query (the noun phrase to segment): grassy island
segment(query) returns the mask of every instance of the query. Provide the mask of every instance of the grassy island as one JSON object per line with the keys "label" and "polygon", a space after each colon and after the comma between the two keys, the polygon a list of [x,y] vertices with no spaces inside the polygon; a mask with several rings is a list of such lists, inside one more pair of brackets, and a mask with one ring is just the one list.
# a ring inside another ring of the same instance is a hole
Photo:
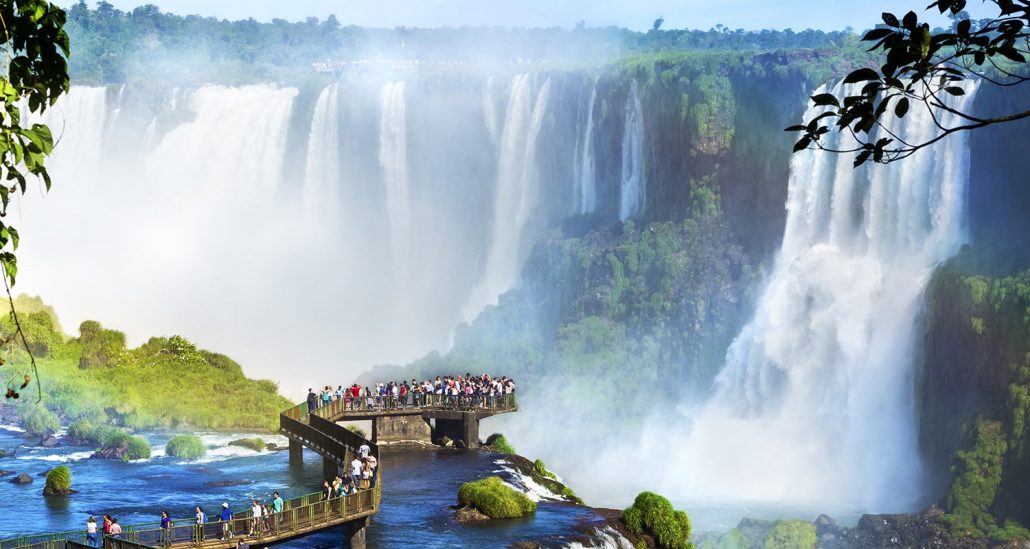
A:
{"label": "grassy island", "polygon": [[523,494],[506,485],[499,477],[489,477],[484,479],[465,483],[460,488],[458,498],[460,505],[472,507],[493,519],[520,517],[536,511],[536,503]]}

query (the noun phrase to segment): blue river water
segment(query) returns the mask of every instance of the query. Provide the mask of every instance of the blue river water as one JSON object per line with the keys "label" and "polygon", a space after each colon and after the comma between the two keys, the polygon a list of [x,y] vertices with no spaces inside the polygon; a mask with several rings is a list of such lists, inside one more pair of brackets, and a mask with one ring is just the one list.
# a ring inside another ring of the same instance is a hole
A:
{"label": "blue river water", "polygon": [[[17,451],[15,457],[0,458],[0,469],[14,473],[0,478],[0,499],[7,511],[0,514],[0,539],[41,532],[57,532],[83,529],[89,516],[111,515],[124,524],[157,524],[161,510],[168,510],[173,517],[192,517],[196,504],[213,513],[226,500],[235,510],[243,510],[253,497],[267,502],[276,489],[287,498],[317,491],[321,484],[321,457],[306,450],[304,468],[290,469],[286,452],[259,452],[226,445],[244,434],[198,433],[209,449],[208,456],[194,463],[164,456],[163,448],[171,434],[143,433],[154,449],[152,459],[129,462],[89,459],[92,448],[75,446],[50,448],[35,447],[39,437],[28,437],[13,428],[0,426],[0,449]],[[385,478],[381,510],[373,519],[367,533],[368,547],[450,547],[505,548],[515,541],[530,541],[551,547],[565,547],[574,537],[577,524],[596,518],[592,509],[561,503],[540,501],[537,512],[527,518],[463,525],[451,519],[458,489],[463,482],[495,474],[510,479],[511,473],[500,469],[499,455],[477,451],[442,449],[385,450],[381,460]],[[72,468],[73,488],[81,492],[67,497],[42,497],[45,471],[62,463]],[[347,547],[343,531],[333,529],[277,546],[290,548],[312,548]],[[20,472],[34,477],[34,483],[20,486],[7,481]],[[265,436],[265,440],[285,444],[285,439]]]}

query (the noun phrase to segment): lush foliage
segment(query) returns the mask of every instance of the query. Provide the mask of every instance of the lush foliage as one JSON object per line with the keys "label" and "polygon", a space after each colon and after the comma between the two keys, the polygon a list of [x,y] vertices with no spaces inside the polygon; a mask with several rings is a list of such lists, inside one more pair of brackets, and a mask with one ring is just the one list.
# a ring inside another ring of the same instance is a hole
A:
{"label": "lush foliage", "polygon": [[55,491],[59,492],[69,490],[72,484],[72,475],[68,466],[64,465],[60,465],[47,472],[46,477],[46,486]]}
{"label": "lush foliage", "polygon": [[537,505],[526,496],[508,486],[498,477],[489,477],[480,480],[464,483],[459,490],[458,499],[460,505],[473,507],[484,514],[494,519],[507,518],[516,518],[535,511]]}
{"label": "lush foliage", "polygon": [[264,441],[259,438],[244,438],[240,439],[234,440],[229,443],[230,446],[237,446],[247,448],[256,452],[260,452],[264,450],[266,446]]}
{"label": "lush foliage", "polygon": [[767,534],[763,544],[766,549],[813,549],[816,544],[816,528],[813,523],[800,520],[784,520],[774,522]]}
{"label": "lush foliage", "polygon": [[[5,74],[0,75],[0,101],[3,111],[0,121],[0,163],[5,181],[0,187],[0,264],[6,291],[10,299],[10,287],[15,284],[17,272],[16,250],[21,236],[6,216],[13,195],[24,194],[28,189],[28,176],[40,180],[47,191],[51,188],[51,180],[43,162],[53,149],[52,132],[45,124],[30,123],[24,114],[32,113],[40,115],[70,88],[66,58],[69,53],[69,38],[64,29],[66,14],[61,8],[44,0],[1,0],[0,5],[0,19],[3,23],[4,37],[2,41]],[[5,397],[17,399],[31,381],[30,373],[11,376]],[[11,335],[0,341],[0,346],[14,342],[21,345],[25,351],[31,350],[11,302],[12,319],[17,337]],[[30,354],[29,361],[34,371],[35,365]]]}
{"label": "lush foliage", "polygon": [[168,456],[176,457],[181,459],[192,460],[200,459],[206,455],[207,450],[202,441],[196,435],[181,434],[173,437],[167,442],[165,451]]}
{"label": "lush foliage", "polygon": [[[1023,106],[1004,116],[982,118],[969,111],[964,112],[947,105],[947,97],[966,94],[959,83],[968,78],[977,78],[986,85],[1010,87],[1030,81],[1026,56],[1030,54],[1030,8],[1027,3],[1009,0],[991,0],[998,8],[998,17],[974,24],[963,11],[967,0],[937,0],[927,7],[951,14],[956,20],[952,29],[943,29],[933,32],[927,23],[920,23],[917,14],[911,10],[900,19],[892,13],[883,13],[884,25],[867,32],[862,40],[874,43],[872,50],[882,49],[886,57],[879,69],[865,67],[851,72],[844,79],[845,84],[862,84],[861,91],[839,98],[830,92],[812,96],[813,104],[828,108],[825,112],[801,125],[791,127],[786,130],[803,132],[795,147],[795,152],[812,146],[838,153],[856,153],[854,165],[858,166],[869,160],[886,163],[901,159],[951,133],[1030,117],[1030,111]],[[936,112],[934,121],[940,130],[939,136],[923,142],[907,142],[889,131],[881,121],[885,114],[901,119],[909,112],[910,104]],[[821,138],[832,130],[855,136],[857,146],[842,149],[823,146]],[[947,114],[958,115],[956,122],[946,123],[940,118]]]}
{"label": "lush foliage", "polygon": [[312,65],[328,59],[339,62],[384,58],[414,58],[426,63],[480,62],[490,55],[503,64],[514,58],[543,62],[570,61],[587,62],[608,59],[623,52],[636,53],[685,50],[755,51],[794,48],[834,48],[854,40],[850,31],[828,33],[814,30],[767,30],[752,32],[718,26],[708,30],[654,30],[644,33],[617,28],[589,28],[582,24],[575,29],[452,28],[430,29],[414,28],[372,29],[349,26],[332,16],[322,20],[312,17],[296,22],[275,19],[265,24],[254,20],[236,21],[162,13],[152,4],[124,12],[103,1],[93,10],[83,1],[68,10],[68,31],[77,47],[69,69],[76,82],[172,81],[179,85],[193,82],[302,81],[312,73]]}
{"label": "lush foliage", "polygon": [[127,460],[148,459],[151,455],[151,450],[149,442],[145,438],[135,435],[131,435],[119,430],[111,430],[106,432],[101,443],[100,451],[119,450],[124,450],[123,459]]}
{"label": "lush foliage", "polygon": [[[34,341],[45,341],[47,352],[39,357],[47,373],[42,406],[70,422],[84,418],[93,429],[112,424],[137,429],[154,428],[177,429],[275,429],[279,412],[291,404],[278,393],[277,384],[266,380],[252,380],[245,377],[240,366],[226,356],[202,350],[180,336],[153,338],[138,348],[126,349],[122,333],[104,328],[95,321],[83,321],[79,338],[70,338],[57,331],[58,323],[56,317],[33,324]],[[28,413],[34,432],[49,425],[54,430],[53,422],[40,424],[38,409],[30,407]],[[32,303],[36,311],[24,316],[35,318],[43,306],[38,300],[22,300],[18,303]],[[15,355],[15,366],[24,365],[25,356]],[[1,334],[9,334],[9,325],[0,323]],[[99,435],[76,437],[95,441]],[[96,368],[102,368],[102,375],[98,375]]]}
{"label": "lush foliage", "polygon": [[495,433],[488,437],[485,445],[494,451],[503,454],[515,454],[517,453],[513,447],[507,441],[503,434]]}
{"label": "lush foliage", "polygon": [[927,350],[919,366],[918,384],[922,437],[931,472],[938,472],[944,485],[946,517],[958,536],[968,533],[988,535],[998,541],[1026,536],[1020,525],[1030,521],[1028,490],[1030,486],[1030,464],[1027,459],[1030,394],[1030,270],[1012,276],[995,278],[971,273],[981,269],[978,257],[966,250],[936,273],[927,293],[928,305],[924,346]]}
{"label": "lush foliage", "polygon": [[632,506],[624,511],[621,519],[629,531],[638,534],[647,534],[652,536],[659,547],[670,549],[684,549],[693,547],[691,541],[691,524],[688,516],[685,512],[675,510],[670,502],[666,498],[651,492],[642,492],[636,497]]}
{"label": "lush foliage", "polygon": [[543,477],[548,478],[555,479],[556,475],[552,472],[547,469],[544,462],[540,459],[536,459],[534,462],[534,467],[537,473]]}
{"label": "lush foliage", "polygon": [[32,403],[30,404],[24,404],[18,408],[18,412],[22,427],[27,433],[37,435],[51,434],[57,432],[60,428],[60,422],[58,417],[44,406],[39,404]]}
{"label": "lush foliage", "polygon": [[362,438],[368,438],[365,430],[354,424],[348,424],[346,427],[347,429],[356,434]]}

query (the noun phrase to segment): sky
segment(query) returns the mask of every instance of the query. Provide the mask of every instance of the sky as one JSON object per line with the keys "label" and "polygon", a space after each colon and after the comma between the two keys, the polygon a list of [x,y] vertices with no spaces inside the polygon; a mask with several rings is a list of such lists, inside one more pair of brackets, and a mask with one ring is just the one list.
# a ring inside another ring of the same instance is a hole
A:
{"label": "sky", "polygon": [[[922,13],[929,0],[551,0],[291,0],[287,2],[280,0],[107,0],[118,9],[129,10],[146,3],[156,4],[162,11],[183,15],[194,14],[231,19],[253,18],[263,21],[279,18],[295,21],[311,16],[323,19],[333,13],[342,24],[375,27],[417,26],[422,27],[460,26],[571,27],[581,20],[591,27],[615,25],[637,30],[649,29],[657,17],[665,17],[663,28],[707,29],[721,24],[734,29],[806,29],[839,30],[849,26],[859,30],[871,27],[879,22],[883,10],[901,15],[909,9]],[[974,18],[989,17],[991,4],[984,5],[981,0],[970,0],[968,10]],[[934,26],[944,24],[946,20],[940,16],[928,19]],[[58,5],[70,6],[74,0],[57,0]],[[930,12],[919,15],[925,20]]]}

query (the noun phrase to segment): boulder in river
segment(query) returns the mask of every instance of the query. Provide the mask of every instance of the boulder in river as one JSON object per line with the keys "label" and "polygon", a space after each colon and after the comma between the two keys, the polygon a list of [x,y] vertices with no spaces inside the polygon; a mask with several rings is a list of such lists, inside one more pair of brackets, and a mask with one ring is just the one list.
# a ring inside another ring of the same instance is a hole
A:
{"label": "boulder in river", "polygon": [[11,482],[15,484],[30,484],[33,482],[33,478],[29,475],[23,473],[11,479],[10,483]]}
{"label": "boulder in river", "polygon": [[6,476],[14,474],[14,472],[12,471],[4,470],[0,470],[0,477]]}
{"label": "boulder in river", "polygon": [[59,440],[55,436],[51,435],[46,435],[38,442],[38,446],[50,448],[60,446],[61,444]]}
{"label": "boulder in river", "polygon": [[236,480],[209,481],[204,484],[210,487],[228,487],[246,485],[252,484],[253,480],[238,479]]}
{"label": "boulder in river", "polygon": [[462,506],[457,509],[454,515],[455,520],[460,523],[478,522],[491,520],[490,517],[471,506]]}

